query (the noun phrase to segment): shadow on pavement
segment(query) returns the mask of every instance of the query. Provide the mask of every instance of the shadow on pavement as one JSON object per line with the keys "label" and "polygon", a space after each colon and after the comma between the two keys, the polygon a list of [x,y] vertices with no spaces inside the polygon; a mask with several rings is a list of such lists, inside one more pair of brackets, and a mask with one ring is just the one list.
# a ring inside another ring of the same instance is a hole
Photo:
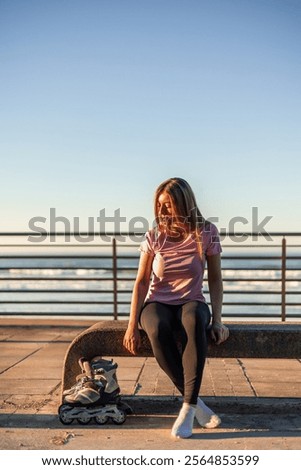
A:
{"label": "shadow on pavement", "polygon": [[[294,414],[289,414],[285,416],[267,415],[258,415],[238,414],[232,415],[228,414],[226,415],[221,415],[222,421],[222,425],[216,429],[204,429],[195,425],[193,439],[201,439],[205,437],[212,440],[221,438],[228,439],[243,437],[276,437],[301,437],[301,417]],[[75,421],[69,425],[63,425],[55,414],[45,414],[41,415],[33,414],[15,414],[9,415],[0,415],[0,428],[5,429],[61,429],[67,431],[73,429],[90,429],[109,430],[110,432],[126,430],[158,429],[171,429],[176,416],[166,415],[128,416],[126,421],[123,425],[118,425],[111,423],[104,425],[98,425],[92,421],[87,425],[80,425]]]}

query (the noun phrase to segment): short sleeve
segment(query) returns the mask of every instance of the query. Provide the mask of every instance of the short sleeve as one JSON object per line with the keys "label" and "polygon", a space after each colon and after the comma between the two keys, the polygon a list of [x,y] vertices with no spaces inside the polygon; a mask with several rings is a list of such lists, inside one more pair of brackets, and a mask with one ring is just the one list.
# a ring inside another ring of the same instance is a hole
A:
{"label": "short sleeve", "polygon": [[153,244],[152,235],[150,231],[148,231],[144,236],[144,238],[140,245],[139,250],[139,251],[147,253],[154,253]]}
{"label": "short sleeve", "polygon": [[205,230],[206,240],[206,245],[205,252],[206,256],[210,256],[218,254],[222,252],[222,249],[220,241],[220,236],[217,227],[212,223],[211,222],[207,230]]}

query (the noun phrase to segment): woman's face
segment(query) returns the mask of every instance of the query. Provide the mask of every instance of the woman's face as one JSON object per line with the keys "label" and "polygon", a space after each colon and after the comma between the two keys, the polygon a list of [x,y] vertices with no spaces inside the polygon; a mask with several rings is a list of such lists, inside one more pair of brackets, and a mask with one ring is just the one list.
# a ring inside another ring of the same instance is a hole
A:
{"label": "woman's face", "polygon": [[187,225],[178,215],[173,205],[172,200],[168,193],[163,191],[159,196],[157,202],[157,213],[160,225],[165,230],[167,234],[174,236],[179,237],[179,233],[183,239],[188,229]]}
{"label": "woman's face", "polygon": [[163,192],[159,195],[157,203],[157,211],[160,223],[164,225],[168,225],[168,222],[170,222],[173,215],[173,213],[172,202],[170,197],[167,192]]}

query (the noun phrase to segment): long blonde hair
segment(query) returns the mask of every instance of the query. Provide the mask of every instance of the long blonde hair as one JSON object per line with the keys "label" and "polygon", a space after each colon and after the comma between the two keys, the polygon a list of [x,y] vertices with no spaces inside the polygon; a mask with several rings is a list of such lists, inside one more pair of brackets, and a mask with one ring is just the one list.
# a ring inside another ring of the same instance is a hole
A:
{"label": "long blonde hair", "polygon": [[172,205],[172,218],[175,225],[179,222],[184,223],[188,231],[193,234],[198,245],[200,255],[202,256],[202,231],[209,222],[204,219],[197,205],[194,193],[191,187],[187,181],[178,177],[173,177],[161,183],[156,190],[154,198],[154,211],[156,224],[158,229],[162,228],[160,222],[158,211],[158,200],[160,195],[165,192],[169,195]]}

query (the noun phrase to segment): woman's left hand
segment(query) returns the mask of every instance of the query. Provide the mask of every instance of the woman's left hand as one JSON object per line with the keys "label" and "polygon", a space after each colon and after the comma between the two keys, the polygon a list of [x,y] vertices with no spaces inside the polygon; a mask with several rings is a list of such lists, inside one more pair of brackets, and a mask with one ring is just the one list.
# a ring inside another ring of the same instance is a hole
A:
{"label": "woman's left hand", "polygon": [[211,336],[212,338],[216,343],[218,345],[227,340],[229,336],[229,331],[227,327],[222,323],[217,321],[213,321],[211,329]]}

